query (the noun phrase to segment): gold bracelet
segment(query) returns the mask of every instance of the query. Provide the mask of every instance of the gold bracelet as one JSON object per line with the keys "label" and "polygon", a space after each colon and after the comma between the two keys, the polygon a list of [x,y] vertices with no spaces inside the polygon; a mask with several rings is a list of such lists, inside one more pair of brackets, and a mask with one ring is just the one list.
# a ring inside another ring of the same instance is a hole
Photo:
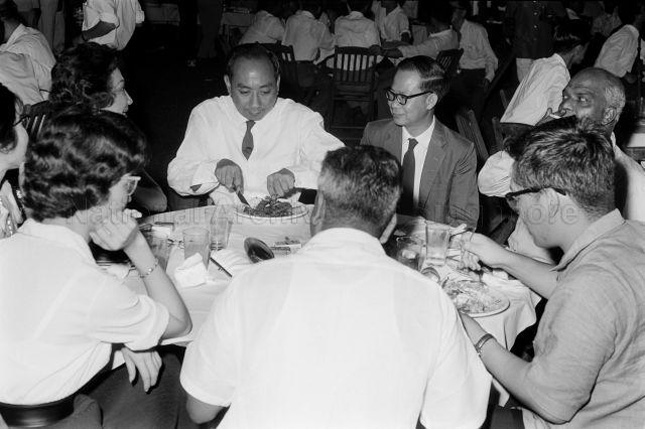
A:
{"label": "gold bracelet", "polygon": [[156,257],[154,263],[150,268],[149,268],[142,274],[140,273],[139,275],[141,279],[143,279],[147,277],[158,267],[159,263],[158,259]]}
{"label": "gold bracelet", "polygon": [[494,339],[493,335],[489,333],[485,333],[475,344],[474,347],[478,355],[481,357],[481,352],[483,347],[489,340]]}

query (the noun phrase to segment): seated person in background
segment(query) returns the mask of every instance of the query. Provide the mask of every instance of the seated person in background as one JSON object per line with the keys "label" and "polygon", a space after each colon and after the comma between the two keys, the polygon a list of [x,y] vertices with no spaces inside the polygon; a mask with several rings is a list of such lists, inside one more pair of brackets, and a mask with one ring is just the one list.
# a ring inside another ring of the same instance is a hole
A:
{"label": "seated person in background", "polygon": [[347,5],[350,10],[346,16],[342,16],[336,19],[335,24],[335,30],[336,46],[341,47],[362,47],[367,48],[380,44],[378,29],[374,21],[364,15],[369,12],[370,0],[348,0]]}
{"label": "seated person in background", "polygon": [[570,79],[569,69],[583,60],[590,36],[588,25],[584,22],[579,20],[557,25],[553,35],[555,53],[551,57],[543,58],[533,61],[528,73],[521,82],[502,117],[500,122],[517,123],[536,125],[545,115],[555,111],[562,100],[562,92]]}
{"label": "seated person in background", "polygon": [[618,14],[618,0],[614,0],[612,1],[603,1],[603,12],[594,18],[592,22],[591,33],[594,35],[598,34],[606,38],[610,36],[614,31],[623,24]]}
{"label": "seated person in background", "polygon": [[459,74],[455,76],[451,84],[451,91],[456,97],[460,105],[472,108],[478,118],[480,117],[484,102],[484,96],[489,84],[493,81],[498,65],[498,60],[490,45],[486,28],[466,18],[472,14],[470,2],[465,0],[450,2],[453,7],[452,24],[454,30],[459,33],[459,48],[464,50],[459,62]]}
{"label": "seated person in background", "polygon": [[491,381],[468,342],[453,304],[437,284],[385,255],[381,244],[396,226],[395,208],[401,192],[400,165],[392,155],[380,148],[361,146],[330,151],[323,162],[316,202],[311,219],[312,239],[295,255],[254,267],[235,279],[214,306],[198,337],[188,346],[180,379],[189,396],[186,409],[197,424],[212,420],[223,407],[230,406],[222,422],[223,427],[252,428],[414,428],[418,420],[427,427],[476,428],[484,421]]}
{"label": "seated person in background", "polygon": [[[121,416],[137,417],[128,426],[139,427],[173,426],[177,417],[177,409],[171,405],[179,400],[178,386],[170,387],[163,397],[156,397],[158,388],[146,396],[141,387],[146,390],[155,385],[161,361],[160,356],[152,350],[161,339],[185,335],[191,328],[190,317],[176,289],[152,253],[139,229],[133,212],[124,208],[136,186],[134,173],[144,161],[145,145],[144,137],[124,116],[108,112],[91,113],[64,113],[49,120],[36,140],[29,145],[21,186],[28,219],[13,237],[0,241],[0,312],[5,320],[0,335],[3,352],[0,356],[0,412],[7,421],[17,413],[25,419],[38,412],[39,405],[60,401],[58,412],[65,412],[57,424],[63,428],[100,428],[99,414],[95,403],[77,392],[102,371],[122,375],[122,392],[136,396],[139,392],[142,399],[120,402],[116,395],[100,405],[103,411],[103,423],[109,429],[113,419],[122,426]],[[88,245],[89,240],[107,250],[123,250],[141,275],[147,294],[136,294],[122,282],[96,265]],[[128,366],[109,371],[113,348],[121,351]],[[128,381],[135,378],[135,365],[139,372],[140,386],[133,388]],[[147,398],[162,401],[147,411]],[[163,380],[172,377],[167,362]],[[114,410],[116,404],[133,410]],[[19,412],[15,406],[28,406]],[[22,425],[16,422],[7,422],[11,426]]]}
{"label": "seated person in background", "polygon": [[303,0],[301,3],[301,9],[287,20],[282,44],[293,48],[296,61],[312,62],[318,63],[328,56],[333,51],[334,43],[334,39],[327,26],[318,20],[318,18],[322,12],[322,6],[318,0]]}
{"label": "seated person in background", "polygon": [[451,28],[452,10],[448,3],[442,2],[436,2],[432,6],[430,22],[428,26],[428,38],[422,42],[414,41],[415,45],[407,45],[403,44],[393,47],[388,47],[385,43],[380,54],[393,58],[408,58],[420,55],[436,58],[439,52],[444,50],[455,49],[459,48],[459,41],[457,33]]}
{"label": "seated person in background", "polygon": [[168,165],[168,184],[181,195],[201,195],[209,193],[212,200],[233,203],[239,202],[235,192],[244,192],[247,196],[288,196],[294,193],[296,188],[315,188],[321,162],[327,152],[344,144],[324,130],[322,117],[310,109],[291,100],[278,98],[280,79],[279,62],[275,55],[257,43],[235,47],[230,54],[224,79],[229,95],[206,100],[192,110],[185,136],[174,160]]}
{"label": "seated person in background", "polygon": [[32,62],[27,55],[10,52],[0,52],[0,84],[4,85],[12,92],[18,96],[21,102],[25,105],[32,105],[44,101],[44,98],[40,91],[39,85],[35,73]]}
{"label": "seated person in background", "polygon": [[36,30],[21,24],[21,17],[13,0],[0,0],[0,43],[0,52],[11,52],[27,55],[32,64],[34,72],[40,91],[44,93],[42,97],[47,98],[51,85],[51,71],[56,61],[49,45],[43,34]]}
{"label": "seated person in background", "polygon": [[[608,71],[618,77],[622,78],[631,73],[636,56],[639,40],[641,44],[641,59],[645,60],[645,44],[640,36],[639,31],[645,19],[645,13],[642,2],[636,1],[621,2],[617,7],[619,18],[624,25],[610,36],[603,45],[594,65],[594,66]],[[629,80],[635,81],[635,77],[628,77]]]}
{"label": "seated person in background", "polygon": [[373,9],[377,26],[380,34],[382,45],[388,47],[393,47],[402,44],[409,44],[411,41],[411,35],[409,21],[408,17],[400,6],[405,0],[382,0],[379,5],[373,5]]}
{"label": "seated person in background", "polygon": [[0,83],[0,239],[13,235],[23,220],[22,212],[11,185],[5,178],[6,173],[11,170],[19,168],[24,159],[28,141],[27,133],[21,122],[17,121],[16,106],[22,106],[16,96]]}
{"label": "seated person in background", "polygon": [[476,181],[476,169],[477,163],[474,145],[439,122],[434,115],[436,105],[446,93],[449,85],[442,67],[430,57],[416,56],[402,61],[397,67],[392,86],[386,93],[393,118],[368,123],[360,144],[378,146],[386,149],[402,162],[403,174],[403,193],[398,212],[409,215],[420,215],[429,220],[456,226],[462,223],[474,228],[477,224],[479,213],[479,198]]}
{"label": "seated person in background", "polygon": [[[105,110],[125,115],[133,102],[125,88],[125,81],[117,65],[117,52],[109,47],[90,42],[65,51],[60,57],[52,73],[52,87],[50,95],[53,110],[57,111],[70,106],[86,106],[92,110]],[[148,212],[163,212],[167,206],[167,199],[162,189],[146,171],[136,172],[143,178],[133,196],[133,203],[136,208]]]}
{"label": "seated person in background", "polygon": [[254,43],[280,43],[284,35],[284,25],[281,19],[279,18],[282,12],[282,4],[280,0],[260,0],[258,3],[258,10],[254,17],[251,25],[240,40],[239,44]]}
{"label": "seated person in background", "polygon": [[102,45],[106,45],[120,51],[126,47],[132,36],[135,30],[135,27],[143,22],[145,17],[138,0],[86,0],[83,6],[83,18],[82,31],[76,40],[76,44],[91,41]]}
{"label": "seated person in background", "polygon": [[564,124],[558,128],[546,123],[529,133],[526,148],[514,166],[509,203],[515,207],[538,245],[546,248],[558,247],[565,253],[558,265],[554,267],[508,251],[482,235],[476,234],[463,246],[471,255],[465,254],[464,261],[472,268],[479,268],[478,260],[491,267],[503,268],[548,300],[534,342],[535,356],[531,362],[524,361],[502,347],[472,318],[462,315],[465,327],[487,369],[522,405],[519,409],[497,408],[492,415],[491,428],[539,428],[554,427],[589,428],[629,428],[642,426],[645,415],[645,390],[640,370],[645,359],[645,273],[645,229],[642,223],[624,220],[614,205],[614,156],[611,142],[605,137],[603,129],[597,130],[583,124]]}

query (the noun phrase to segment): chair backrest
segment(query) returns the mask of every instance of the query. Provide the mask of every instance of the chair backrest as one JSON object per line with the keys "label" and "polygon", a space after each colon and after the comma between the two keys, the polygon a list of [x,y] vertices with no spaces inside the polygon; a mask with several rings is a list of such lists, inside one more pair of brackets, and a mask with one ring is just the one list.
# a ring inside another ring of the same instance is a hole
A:
{"label": "chair backrest", "polygon": [[52,111],[52,107],[50,101],[44,101],[31,105],[26,105],[24,113],[27,117],[27,121],[25,125],[25,128],[29,136],[30,140],[36,139],[44,124],[46,118]]}
{"label": "chair backrest", "polygon": [[455,76],[460,59],[463,53],[463,49],[452,49],[440,51],[437,56],[436,60],[444,69],[448,78],[451,78]]}
{"label": "chair backrest", "polygon": [[499,90],[500,99],[504,110],[506,110],[513,96],[513,90],[509,88],[503,88]]}
{"label": "chair backrest", "polygon": [[501,126],[499,118],[496,116],[491,119],[493,134],[494,134],[495,144],[494,148],[491,148],[491,152],[494,153],[499,151],[503,149],[504,145],[503,132],[502,134]]}
{"label": "chair backrest", "polygon": [[377,58],[376,54],[371,54],[367,48],[357,47],[339,47],[335,49],[334,59],[333,78],[336,88],[351,89],[352,85],[358,90],[373,91],[375,84],[375,73],[374,68]]}
{"label": "chair backrest", "polygon": [[281,86],[285,89],[289,89],[293,91],[298,99],[297,101],[301,101],[302,97],[302,91],[298,74],[298,64],[295,59],[293,48],[293,46],[283,45],[279,43],[270,44],[266,43],[261,46],[263,46],[277,56],[280,62]]}
{"label": "chair backrest", "polygon": [[471,109],[460,109],[457,113],[455,117],[459,133],[467,139],[474,143],[477,155],[479,165],[482,165],[488,159],[489,155],[474,113]]}

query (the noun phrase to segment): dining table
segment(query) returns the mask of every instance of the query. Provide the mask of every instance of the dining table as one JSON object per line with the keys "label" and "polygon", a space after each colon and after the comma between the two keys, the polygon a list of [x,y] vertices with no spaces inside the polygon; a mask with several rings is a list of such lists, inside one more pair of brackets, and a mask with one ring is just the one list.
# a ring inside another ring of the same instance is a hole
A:
{"label": "dining table", "polygon": [[[140,226],[148,230],[157,226],[165,246],[152,251],[166,263],[166,271],[175,284],[189,311],[194,327],[186,336],[164,340],[165,344],[186,345],[193,340],[206,319],[214,303],[231,282],[232,277],[214,263],[208,265],[208,277],[202,284],[184,287],[176,278],[176,271],[185,261],[181,239],[181,231],[193,227],[209,228],[211,219],[218,206],[204,206],[182,210],[157,214],[140,220]],[[223,266],[229,269],[233,277],[240,271],[250,268],[253,264],[246,256],[244,245],[246,238],[258,238],[272,248],[278,242],[288,240],[299,245],[294,247],[293,252],[301,245],[305,245],[311,237],[309,221],[313,205],[303,205],[303,211],[298,216],[278,218],[267,218],[251,217],[234,208],[228,208],[231,227],[228,245],[225,250],[212,251],[211,256]],[[521,331],[535,323],[536,319],[535,307],[541,298],[519,281],[490,275],[481,279],[487,286],[508,298],[509,304],[503,311],[485,316],[473,316],[503,347],[510,349]],[[424,239],[426,221],[422,218],[399,215],[394,236],[411,236]],[[145,294],[145,288],[135,269],[131,269],[125,279],[125,283],[136,292]],[[449,265],[438,269],[442,276],[458,277],[465,276]],[[494,383],[500,394],[500,404],[506,401],[508,395],[500,385]],[[277,253],[275,258],[285,258],[287,253]],[[226,261],[234,261],[233,266],[228,265]]]}

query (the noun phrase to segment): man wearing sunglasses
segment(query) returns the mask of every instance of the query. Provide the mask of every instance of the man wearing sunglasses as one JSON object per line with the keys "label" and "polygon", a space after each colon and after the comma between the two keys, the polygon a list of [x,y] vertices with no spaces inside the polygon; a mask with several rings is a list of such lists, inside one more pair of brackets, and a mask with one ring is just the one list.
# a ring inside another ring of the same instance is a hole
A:
{"label": "man wearing sunglasses", "polygon": [[548,301],[534,341],[535,356],[530,363],[518,358],[497,343],[476,321],[462,314],[465,327],[487,369],[523,406],[518,409],[499,408],[493,413],[491,428],[540,428],[564,426],[574,428],[627,428],[642,425],[645,414],[645,389],[641,373],[645,352],[645,264],[645,226],[640,222],[626,221],[616,208],[614,178],[616,165],[611,143],[602,130],[584,121],[580,123],[565,122],[555,128],[549,125],[539,126],[526,135],[526,148],[513,167],[511,189],[506,198],[518,212],[538,246],[559,248],[565,253],[557,266],[552,266],[506,250],[482,235],[476,234],[465,245],[464,262],[471,268],[480,268],[480,263],[505,269]]}
{"label": "man wearing sunglasses", "polygon": [[384,148],[397,157],[403,168],[403,193],[397,212],[409,215],[420,215],[429,220],[452,225],[466,224],[470,227],[476,227],[479,214],[479,202],[476,181],[476,158],[474,145],[439,122],[434,115],[434,108],[448,90],[448,83],[443,69],[435,60],[424,56],[417,56],[404,60],[399,64],[391,87],[386,92],[392,119],[374,121],[367,125],[361,143]]}

